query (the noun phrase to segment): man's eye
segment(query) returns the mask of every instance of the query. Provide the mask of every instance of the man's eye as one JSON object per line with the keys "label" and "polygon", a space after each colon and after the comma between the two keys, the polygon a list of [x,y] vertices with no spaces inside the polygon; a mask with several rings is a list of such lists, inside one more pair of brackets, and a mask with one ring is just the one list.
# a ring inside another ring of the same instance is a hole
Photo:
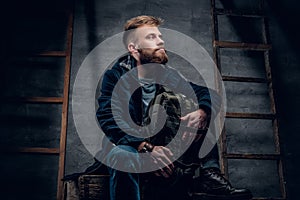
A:
{"label": "man's eye", "polygon": [[151,35],[153,34],[149,35],[148,34],[147,39],[153,40],[154,38],[155,40],[155,35]]}

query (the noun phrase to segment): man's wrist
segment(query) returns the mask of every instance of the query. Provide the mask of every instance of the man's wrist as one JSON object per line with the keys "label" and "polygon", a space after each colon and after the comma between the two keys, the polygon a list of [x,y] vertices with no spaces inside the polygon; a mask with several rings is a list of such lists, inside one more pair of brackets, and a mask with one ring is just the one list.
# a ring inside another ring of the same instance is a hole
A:
{"label": "man's wrist", "polygon": [[152,152],[154,148],[154,147],[155,146],[150,143],[146,142],[144,145],[145,149],[146,148],[148,152]]}
{"label": "man's wrist", "polygon": [[144,145],[146,142],[145,141],[143,142],[139,145],[137,149],[139,153],[140,151],[141,153],[143,146],[144,148]]}
{"label": "man's wrist", "polygon": [[154,147],[155,146],[150,143],[145,141],[141,143],[138,148],[138,152],[152,152],[154,148]]}

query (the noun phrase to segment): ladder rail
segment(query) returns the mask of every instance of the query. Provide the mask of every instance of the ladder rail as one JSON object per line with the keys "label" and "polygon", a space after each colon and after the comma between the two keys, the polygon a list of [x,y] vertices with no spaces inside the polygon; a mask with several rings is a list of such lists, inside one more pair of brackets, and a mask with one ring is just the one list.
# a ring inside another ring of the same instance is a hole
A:
{"label": "ladder rail", "polygon": [[69,95],[70,81],[71,59],[72,44],[73,32],[73,23],[74,19],[73,12],[73,3],[75,3],[71,0],[70,6],[68,12],[67,38],[66,47],[66,58],[65,62],[64,83],[63,95],[62,112],[61,130],[60,139],[60,149],[58,174],[57,193],[57,200],[64,199],[64,185],[62,181],[65,171],[65,167],[66,145],[67,131],[68,115]]}
{"label": "ladder rail", "polygon": [[[222,72],[220,56],[220,48],[230,48],[254,51],[262,51],[264,55],[264,66],[266,74],[265,80],[260,78],[242,77],[222,76],[223,81],[244,82],[255,82],[266,83],[268,86],[268,90],[271,108],[270,107],[271,114],[257,113],[234,113],[226,112],[226,118],[267,119],[272,121],[273,131],[275,150],[275,154],[251,154],[243,153],[241,154],[227,153],[226,134],[225,125],[222,131],[220,146],[221,152],[221,169],[227,178],[228,176],[228,159],[247,159],[270,160],[277,160],[281,194],[282,197],[278,198],[272,198],[258,197],[252,198],[257,200],[270,199],[286,199],[285,181],[283,171],[283,164],[281,154],[279,132],[274,93],[272,81],[272,75],[270,61],[270,51],[272,47],[268,40],[268,26],[266,17],[262,14],[263,12],[264,4],[263,0],[259,1],[259,13],[247,13],[245,14],[242,12],[222,9],[216,8],[216,0],[211,0],[211,9],[212,31],[213,58],[220,73]],[[261,19],[262,39],[263,40],[261,44],[255,44],[238,42],[224,41],[219,41],[218,15],[222,15],[244,17],[252,17]],[[216,82],[218,90],[219,88],[218,82]]]}
{"label": "ladder rail", "polygon": [[[226,142],[226,137],[225,130],[226,128],[224,124],[222,131],[221,129],[221,142],[219,143],[220,149],[221,150],[219,153],[221,158],[224,158],[220,160],[220,168],[222,173],[227,177],[228,177],[228,170],[226,170],[228,167],[228,161],[226,157],[223,157],[224,154],[226,154],[227,147]],[[212,34],[212,43],[214,44],[214,42],[219,40],[218,21],[217,15],[215,11],[216,7],[215,4],[215,0],[211,0],[211,18],[212,22],[211,24],[212,28],[211,29],[213,33]],[[219,47],[216,45],[213,45],[213,59],[215,63],[217,68],[214,69],[221,71],[220,51]],[[218,74],[219,74],[219,72],[215,72],[215,79],[216,89],[218,94],[222,95],[221,92]],[[220,110],[221,114],[225,114],[223,110]],[[219,124],[219,127],[222,127],[222,124]],[[223,122],[218,122],[221,123]]]}
{"label": "ladder rail", "polygon": [[[265,51],[264,54],[265,66],[266,74],[266,78],[268,82],[268,87],[271,104],[270,103],[271,108],[270,108],[272,113],[275,114],[277,113],[273,86],[272,79],[272,72],[270,62],[270,51]],[[284,176],[283,163],[282,159],[278,160],[278,171],[280,184],[280,188],[282,197],[286,199],[287,195],[286,193]],[[278,120],[276,117],[273,121],[273,132],[275,143],[275,149],[276,153],[281,154],[280,142],[279,131],[279,127]],[[269,43],[268,38],[269,38],[268,27],[268,22],[266,17],[264,17],[261,24],[262,28],[262,35],[263,43],[265,44]],[[261,0],[261,4],[260,5],[262,9],[264,6],[264,1]]]}
{"label": "ladder rail", "polygon": [[65,50],[51,51],[31,52],[27,53],[25,52],[21,54],[20,52],[12,54],[12,56],[19,57],[28,57],[35,58],[42,57],[61,58],[65,58],[64,62],[63,83],[63,92],[62,96],[55,97],[33,96],[15,96],[5,97],[0,100],[0,102],[11,104],[52,104],[61,105],[62,109],[63,110],[59,111],[61,118],[60,125],[59,148],[37,147],[4,146],[0,147],[0,153],[9,153],[41,155],[49,155],[58,157],[57,175],[56,196],[57,200],[64,200],[64,185],[62,180],[64,176],[65,170],[66,145],[67,133],[68,117],[69,95],[70,82],[71,62],[72,41],[73,37],[74,9],[74,0],[68,0],[68,7],[66,11],[67,23],[66,31]]}

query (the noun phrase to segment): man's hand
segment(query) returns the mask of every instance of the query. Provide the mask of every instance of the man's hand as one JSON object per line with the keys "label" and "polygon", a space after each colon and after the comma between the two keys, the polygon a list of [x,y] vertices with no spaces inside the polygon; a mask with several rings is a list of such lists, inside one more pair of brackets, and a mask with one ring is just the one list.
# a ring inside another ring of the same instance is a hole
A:
{"label": "man's hand", "polygon": [[[172,175],[174,166],[170,158],[171,156],[172,158],[173,154],[169,148],[162,146],[153,146],[151,145],[153,148],[151,152],[151,156],[153,160],[153,163],[159,166],[159,170],[158,170],[153,173],[157,176],[163,176],[167,178],[171,176],[169,175]],[[147,144],[147,142],[143,142],[139,145],[138,149],[139,153],[141,151],[143,147]]]}
{"label": "man's hand", "polygon": [[[207,116],[206,112],[202,109],[197,109],[199,110],[190,113],[182,117],[181,116],[181,120],[187,124],[186,126],[191,128],[198,129],[206,129],[207,125]],[[193,133],[186,131],[183,134],[182,139],[185,140],[189,138],[187,137],[193,137],[195,134],[195,132]],[[200,134],[195,136],[194,141],[196,142],[200,139],[202,135]]]}
{"label": "man's hand", "polygon": [[163,146],[154,146],[153,150],[151,153],[154,163],[160,166],[160,169],[154,172],[156,176],[163,176],[166,178],[170,177],[171,176],[173,172],[174,166],[170,158],[171,156],[172,158],[173,154],[170,149],[167,148]]}

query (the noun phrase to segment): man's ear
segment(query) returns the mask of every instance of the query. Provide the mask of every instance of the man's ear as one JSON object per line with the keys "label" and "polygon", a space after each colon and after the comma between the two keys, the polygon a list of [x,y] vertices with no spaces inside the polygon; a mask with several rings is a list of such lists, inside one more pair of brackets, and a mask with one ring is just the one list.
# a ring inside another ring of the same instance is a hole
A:
{"label": "man's ear", "polygon": [[132,42],[130,42],[127,47],[129,52],[132,54],[138,53],[138,49],[137,45],[136,45]]}

